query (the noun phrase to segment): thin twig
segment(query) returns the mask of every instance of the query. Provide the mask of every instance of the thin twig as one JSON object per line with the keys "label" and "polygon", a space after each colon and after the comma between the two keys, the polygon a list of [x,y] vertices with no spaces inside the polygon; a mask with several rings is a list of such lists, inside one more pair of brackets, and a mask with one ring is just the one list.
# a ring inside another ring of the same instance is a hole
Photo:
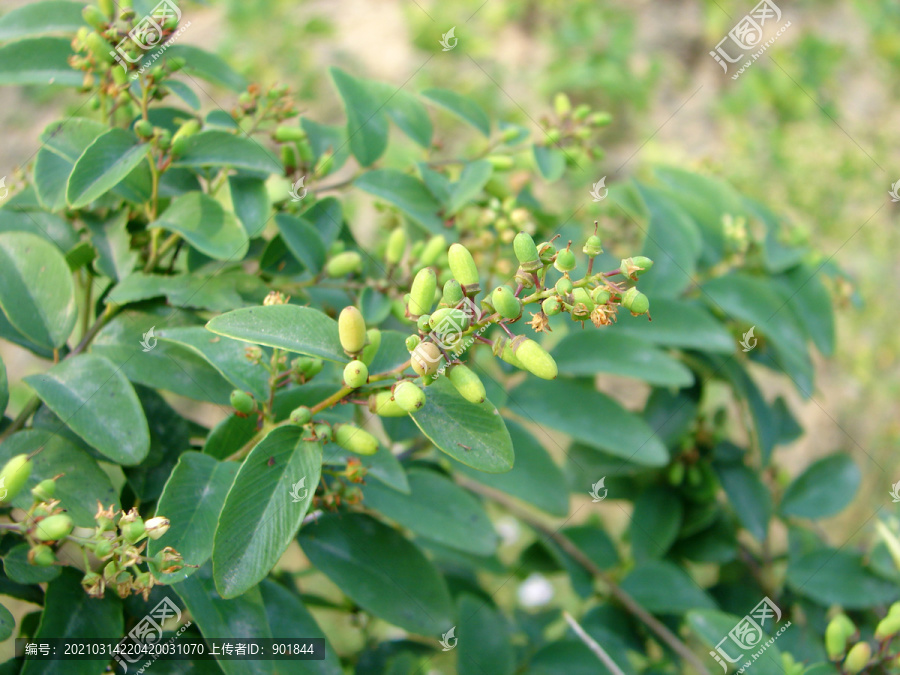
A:
{"label": "thin twig", "polygon": [[609,655],[583,628],[567,611],[563,611],[563,616],[567,622],[576,634],[607,668],[613,675],[625,675],[615,662]]}

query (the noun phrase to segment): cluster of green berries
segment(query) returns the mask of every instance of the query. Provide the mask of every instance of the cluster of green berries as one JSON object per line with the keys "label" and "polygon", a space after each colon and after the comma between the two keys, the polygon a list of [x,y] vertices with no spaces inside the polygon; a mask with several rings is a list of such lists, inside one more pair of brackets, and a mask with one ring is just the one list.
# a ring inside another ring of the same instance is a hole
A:
{"label": "cluster of green berries", "polygon": [[888,613],[876,626],[873,638],[880,643],[881,648],[873,652],[871,645],[866,640],[859,640],[860,634],[858,628],[846,614],[840,613],[834,616],[826,627],[825,638],[825,645],[828,656],[832,661],[840,663],[841,672],[847,675],[856,675],[869,668],[876,669],[880,664],[888,673],[888,665],[892,668],[900,668],[900,656],[889,653],[888,645],[900,635],[900,602],[895,602],[889,609]]}
{"label": "cluster of green berries", "polygon": [[541,118],[546,134],[545,145],[565,148],[568,165],[578,165],[602,158],[603,154],[590,140],[597,129],[608,125],[613,120],[607,112],[594,112],[588,104],[583,104],[573,107],[569,97],[564,93],[558,93],[554,99],[554,116]]}

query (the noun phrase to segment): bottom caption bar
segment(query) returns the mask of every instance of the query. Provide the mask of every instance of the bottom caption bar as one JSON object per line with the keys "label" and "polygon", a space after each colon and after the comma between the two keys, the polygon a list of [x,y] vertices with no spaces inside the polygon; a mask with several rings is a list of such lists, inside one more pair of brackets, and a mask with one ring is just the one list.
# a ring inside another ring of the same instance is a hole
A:
{"label": "bottom caption bar", "polygon": [[16,658],[26,658],[30,660],[97,660],[106,658],[133,663],[141,659],[170,660],[323,660],[325,656],[325,640],[321,638],[297,639],[265,638],[205,638],[190,636],[182,636],[176,641],[163,640],[140,642],[129,639],[81,639],[59,638],[27,639],[17,638],[15,642]]}

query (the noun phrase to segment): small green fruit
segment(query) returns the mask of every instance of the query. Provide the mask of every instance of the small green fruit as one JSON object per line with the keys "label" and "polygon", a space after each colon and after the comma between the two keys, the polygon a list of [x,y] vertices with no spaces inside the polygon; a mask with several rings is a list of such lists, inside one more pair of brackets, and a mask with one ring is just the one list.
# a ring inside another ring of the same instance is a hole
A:
{"label": "small green fruit", "polygon": [[239,390],[233,390],[230,396],[230,402],[235,411],[243,415],[248,415],[256,412],[257,408],[256,402],[252,395],[246,392]]}
{"label": "small green fruit", "polygon": [[513,242],[514,248],[514,252],[523,270],[527,272],[532,272],[536,271],[542,267],[542,265],[538,251],[533,239],[527,232],[522,231],[517,234]]}
{"label": "small green fruit", "polygon": [[70,516],[63,514],[56,514],[43,519],[35,526],[34,535],[39,541],[55,541],[64,538],[72,532],[74,524]]}
{"label": "small green fruit", "polygon": [[602,305],[607,303],[611,297],[608,289],[601,286],[597,286],[591,293],[591,300],[597,305]]}
{"label": "small green fruit", "polygon": [[396,402],[403,410],[409,413],[415,412],[423,407],[426,399],[425,392],[419,387],[411,381],[402,381],[394,389],[393,395]]}
{"label": "small green fruit", "polygon": [[103,31],[107,24],[107,19],[100,10],[96,7],[89,5],[82,10],[82,17],[84,18],[85,22],[96,30]]}
{"label": "small green fruit", "polygon": [[0,501],[8,503],[14,499],[24,486],[30,476],[32,468],[32,464],[27,454],[19,454],[10,459],[0,471]]}
{"label": "small green fruit", "polygon": [[45,479],[37,484],[31,491],[32,494],[37,500],[45,502],[52,500],[55,494],[56,484],[55,480],[51,479]]}
{"label": "small green fruit", "polygon": [[418,317],[416,321],[418,331],[424,334],[430,333],[431,329],[430,321],[431,319],[431,315],[426,313]]}
{"label": "small green fruit", "polygon": [[341,312],[338,320],[339,336],[340,342],[345,352],[351,355],[359,353],[365,345],[366,337],[366,328],[365,321],[360,311],[355,306],[347,306]]}
{"label": "small green fruit", "polygon": [[435,235],[428,240],[419,258],[419,263],[425,266],[433,265],[441,254],[446,250],[446,240],[443,235]]}
{"label": "small green fruit", "polygon": [[365,363],[359,360],[354,360],[347,364],[344,369],[343,374],[344,381],[347,387],[355,389],[364,385],[368,379],[368,369]]}
{"label": "small green fruit", "polygon": [[642,274],[653,267],[653,261],[645,256],[636,256],[627,258],[621,260],[619,271],[625,276],[635,280]]}
{"label": "small green fruit", "polygon": [[514,166],[514,162],[513,158],[505,155],[490,155],[485,158],[492,166],[495,171],[508,171]]}
{"label": "small green fruit", "polygon": [[386,262],[391,265],[395,265],[400,262],[406,249],[407,236],[405,231],[402,226],[394,229],[388,238],[385,253]]}
{"label": "small green fruit", "polygon": [[412,353],[415,349],[421,342],[421,338],[417,335],[411,335],[406,338],[405,342],[407,350]]}
{"label": "small green fruit", "polygon": [[560,272],[565,272],[570,271],[575,268],[577,263],[575,255],[570,249],[563,249],[558,252],[553,266]]}
{"label": "small green fruit", "polygon": [[367,338],[365,347],[363,348],[360,360],[368,366],[370,366],[381,345],[381,331],[376,328],[371,328],[366,331]]}
{"label": "small green fruit", "polygon": [[558,367],[552,356],[535,341],[519,336],[513,340],[512,348],[516,357],[525,369],[540,378],[551,380],[556,378],[558,374]]}
{"label": "small green fruit", "polygon": [[564,93],[560,92],[555,95],[554,102],[554,109],[558,117],[566,117],[573,111],[569,97]]}
{"label": "small green fruit", "polygon": [[543,311],[548,317],[558,315],[561,311],[561,305],[559,299],[556,297],[549,297],[544,299],[541,306]]}
{"label": "small green fruit", "polygon": [[30,564],[43,567],[48,567],[53,565],[58,561],[52,548],[45,544],[40,544],[31,549],[28,554],[28,560]]}
{"label": "small green fruit", "polygon": [[685,475],[685,465],[681,462],[676,462],[670,466],[668,472],[668,480],[671,485],[676,486],[680,485],[684,481]]}
{"label": "small green fruit", "polygon": [[304,140],[306,137],[306,133],[301,127],[281,126],[276,128],[274,135],[275,140],[280,143],[293,142]]}
{"label": "small green fruit", "polygon": [[486,398],[486,392],[483,383],[476,373],[466,366],[462,364],[457,364],[450,368],[448,372],[448,377],[450,381],[463,398],[473,403],[482,403]]}
{"label": "small green fruit", "polygon": [[132,520],[123,524],[120,521],[120,529],[126,542],[131,543],[135,543],[144,537],[146,533],[146,528],[143,520],[138,516]]}
{"label": "small green fruit", "polygon": [[430,312],[433,302],[437,285],[437,281],[435,271],[430,267],[425,267],[419,271],[414,279],[410,292],[410,298],[408,308],[411,316],[420,316]]}
{"label": "small green fruit", "polygon": [[877,641],[884,641],[891,637],[900,633],[900,613],[890,613],[877,624],[874,635]]}
{"label": "small green fruit", "polygon": [[593,310],[594,304],[588,292],[582,287],[578,287],[573,289],[572,295],[575,303],[584,305],[587,309],[589,311]]}
{"label": "small green fruit", "polygon": [[390,391],[380,391],[369,396],[368,405],[370,412],[382,417],[406,417],[407,411],[400,407]]}
{"label": "small green fruit", "polygon": [[308,424],[312,419],[311,410],[306,406],[299,406],[292,411],[290,415],[290,423],[301,426]]}
{"label": "small green fruit", "polygon": [[467,294],[471,295],[480,290],[478,270],[472,255],[466,247],[458,243],[454,243],[450,248],[448,254],[448,263],[454,277],[465,289]]}
{"label": "small green fruit", "polygon": [[304,381],[308,381],[320,372],[324,366],[323,360],[315,357],[304,357],[295,358],[292,362],[292,368],[297,375],[303,377]]}
{"label": "small green fruit", "polygon": [[452,308],[442,308],[435,311],[429,318],[429,322],[430,329],[440,335],[453,335],[461,333],[468,329],[469,325],[469,318],[464,310]]}
{"label": "small green fruit", "polygon": [[583,253],[591,257],[595,257],[603,252],[601,238],[596,235],[591,235],[587,240],[583,247]]}
{"label": "small green fruit", "polygon": [[332,278],[338,278],[353,273],[361,272],[362,266],[362,260],[360,254],[355,251],[346,251],[334,256],[326,263],[325,270],[326,274]]}
{"label": "small green fruit", "polygon": [[411,356],[411,365],[414,371],[420,376],[433,375],[439,368],[442,358],[442,354],[439,348],[433,342],[423,342],[416,347]]}
{"label": "small green fruit", "polygon": [[113,545],[111,540],[106,537],[102,537],[93,545],[93,551],[96,558],[102,560],[111,555],[113,551]]}
{"label": "small green fruit", "polygon": [[543,242],[537,247],[539,252],[540,258],[543,265],[548,265],[552,263],[553,259],[557,252],[556,248],[549,242]]}
{"label": "small green fruit", "polygon": [[646,314],[649,310],[649,299],[635,287],[632,287],[623,294],[621,302],[622,306],[630,310],[633,315]]}
{"label": "small green fruit", "polygon": [[134,130],[137,135],[143,138],[151,138],[154,133],[154,128],[152,123],[145,119],[141,119],[136,122],[134,126]]}
{"label": "small green fruit", "polygon": [[353,425],[347,424],[340,424],[334,426],[334,441],[341,447],[351,452],[362,455],[371,455],[376,453],[378,449],[378,443],[376,438],[366,431]]}
{"label": "small green fruit", "polygon": [[573,282],[567,277],[562,277],[556,282],[555,289],[559,295],[564,296],[571,294],[574,288]]}
{"label": "small green fruit", "polygon": [[442,302],[449,307],[453,307],[460,303],[463,299],[464,295],[460,282],[455,279],[450,279],[444,284],[443,291]]}
{"label": "small green fruit", "polygon": [[324,443],[329,442],[332,438],[333,434],[332,429],[328,424],[322,423],[314,425],[313,429],[314,435]]}
{"label": "small green fruit", "polygon": [[871,657],[871,646],[866,642],[857,642],[849,651],[843,665],[843,671],[849,675],[856,675],[862,671],[868,663]]}
{"label": "small green fruit", "polygon": [[499,286],[494,291],[492,295],[492,302],[496,311],[505,319],[514,320],[520,318],[522,311],[522,304],[520,300],[516,298],[512,290],[506,286]]}
{"label": "small green fruit", "polygon": [[183,152],[186,148],[186,141],[200,130],[200,122],[195,119],[190,119],[181,125],[172,138],[173,153],[177,155],[183,154]]}

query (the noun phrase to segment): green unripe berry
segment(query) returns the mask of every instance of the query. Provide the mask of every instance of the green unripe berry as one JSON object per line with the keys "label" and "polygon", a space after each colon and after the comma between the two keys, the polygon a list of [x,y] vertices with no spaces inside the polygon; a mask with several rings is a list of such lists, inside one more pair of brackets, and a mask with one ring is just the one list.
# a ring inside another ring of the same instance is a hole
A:
{"label": "green unripe berry", "polygon": [[593,258],[603,252],[600,236],[595,235],[591,235],[587,240],[583,247],[583,253]]}
{"label": "green unripe berry", "polygon": [[281,126],[276,128],[274,135],[275,140],[280,143],[293,142],[299,141],[306,138],[306,133],[301,127]]}
{"label": "green unripe berry", "polygon": [[585,288],[581,287],[573,288],[572,292],[574,303],[584,305],[587,309],[589,311],[593,310],[594,304],[589,294]]}
{"label": "green unripe berry", "polygon": [[430,314],[424,314],[419,316],[416,322],[418,330],[423,333],[429,333],[431,330],[430,322],[431,316]]}
{"label": "green unripe berry", "polygon": [[413,281],[410,293],[410,299],[408,305],[410,316],[419,316],[429,313],[432,307],[437,286],[437,281],[435,271],[430,267],[426,267],[418,271]]}
{"label": "green unripe berry", "polygon": [[538,251],[533,239],[527,232],[522,231],[517,234],[513,242],[514,252],[523,270],[527,272],[532,272],[540,269],[542,265]]}
{"label": "green unripe berry", "polygon": [[324,443],[329,442],[332,438],[333,433],[331,428],[328,424],[322,423],[314,425],[313,429],[314,435]]}
{"label": "green unripe berry", "polygon": [[681,462],[676,462],[670,466],[667,475],[669,483],[674,486],[678,486],[684,481],[685,475],[685,465]]}
{"label": "green unripe berry", "polygon": [[443,235],[435,235],[428,240],[419,258],[419,263],[426,266],[433,265],[441,254],[446,250],[446,240]]}
{"label": "green unripe berry", "polygon": [[554,145],[558,143],[561,137],[561,134],[559,130],[554,128],[547,131],[546,134],[547,145]]}
{"label": "green unripe berry", "polygon": [[421,342],[421,338],[417,335],[411,335],[407,337],[405,342],[407,350],[412,353],[415,349]]}
{"label": "green unripe berry", "polygon": [[511,320],[517,319],[521,316],[522,308],[522,304],[520,300],[516,298],[512,290],[506,286],[498,286],[492,294],[492,302],[495,309],[503,318]]}
{"label": "green unripe berry", "polygon": [[866,642],[857,642],[849,651],[843,665],[843,671],[849,675],[856,675],[862,671],[867,665],[871,657],[871,646]]}
{"label": "green unripe berry", "polygon": [[334,441],[341,447],[351,452],[362,455],[371,455],[376,453],[378,449],[378,443],[375,437],[366,431],[353,425],[347,424],[340,424],[334,426]]}
{"label": "green unripe berry", "polygon": [[51,479],[45,479],[37,484],[31,491],[31,493],[37,500],[45,502],[52,500],[55,494],[56,484],[55,480]]}
{"label": "green unripe berry", "polygon": [[646,295],[637,290],[637,288],[632,287],[623,294],[621,302],[622,306],[631,311],[633,315],[646,314],[649,310],[649,300]]}
{"label": "green unripe berry", "polygon": [[45,544],[40,544],[29,550],[28,559],[30,564],[43,567],[48,567],[53,565],[58,561],[52,548]]}
{"label": "green unripe berry", "polygon": [[82,10],[82,16],[87,24],[96,30],[103,31],[107,24],[107,19],[103,14],[103,12],[96,7],[89,5]]}
{"label": "green unripe berry", "polygon": [[252,395],[246,392],[239,390],[233,390],[230,396],[230,402],[235,411],[241,414],[246,415],[256,412],[257,406],[256,402]]}
{"label": "green unripe berry", "polygon": [[569,97],[564,93],[560,92],[555,95],[554,100],[554,108],[557,116],[562,117],[568,116],[573,111]]}
{"label": "green unripe berry", "polygon": [[458,364],[451,367],[448,372],[448,377],[450,381],[463,398],[473,403],[482,403],[486,398],[486,392],[483,383],[476,373],[466,366],[462,364]]}
{"label": "green unripe berry", "polygon": [[556,378],[558,374],[558,367],[552,356],[535,341],[519,336],[513,340],[512,348],[516,357],[525,369],[540,378],[551,380]]}
{"label": "green unripe berry", "polygon": [[290,145],[283,145],[281,148],[281,154],[282,164],[287,172],[288,173],[292,172],[296,168],[297,164],[294,148]]}
{"label": "green unripe berry", "polygon": [[326,263],[325,270],[326,274],[332,278],[338,278],[353,273],[361,272],[362,266],[362,259],[359,253],[355,251],[345,251],[334,256]]}
{"label": "green unripe berry", "polygon": [[292,411],[290,415],[290,422],[295,425],[303,426],[309,423],[312,418],[311,410],[306,406],[299,406]]}
{"label": "green unripe berry", "polygon": [[359,360],[354,360],[347,364],[344,369],[343,374],[344,381],[347,387],[354,389],[364,385],[368,379],[368,369],[365,363]]}
{"label": "green unripe berry", "polygon": [[603,112],[598,112],[593,114],[589,117],[588,122],[590,125],[596,127],[605,126],[611,123],[612,117],[609,113]]}
{"label": "green unripe berry", "polygon": [[575,268],[577,263],[575,255],[570,249],[563,249],[558,252],[553,266],[560,272],[565,272],[570,271]]}
{"label": "green unripe berry", "polygon": [[371,328],[366,331],[366,344],[362,351],[360,358],[360,360],[368,366],[371,364],[380,347],[382,335],[380,330],[376,328]]}
{"label": "green unripe berry", "polygon": [[192,118],[182,124],[181,126],[172,137],[173,150],[175,150],[176,144],[181,146],[175,154],[181,154],[181,152],[185,147],[185,140],[197,133],[200,129],[200,122],[196,119]]}
{"label": "green unripe berry", "polygon": [[324,364],[323,360],[315,357],[298,357],[292,361],[292,368],[296,374],[303,377],[304,381],[308,381],[323,370]]}
{"label": "green unripe berry", "polygon": [[549,242],[543,242],[537,247],[540,255],[540,259],[543,265],[548,265],[552,263],[557,251],[555,247]]}
{"label": "green unripe berry", "polygon": [[458,243],[454,243],[450,248],[448,254],[448,263],[454,277],[462,286],[466,287],[467,294],[472,294],[477,287],[480,291],[478,270],[471,254],[466,247]]}
{"label": "green unripe berry", "polygon": [[566,296],[573,292],[574,286],[572,281],[567,277],[563,277],[558,280],[555,286],[555,289],[558,294],[562,296]]}
{"label": "green unripe berry", "polygon": [[513,158],[505,155],[490,155],[485,158],[492,166],[495,171],[505,171],[509,170],[514,166],[514,162]]}
{"label": "green unripe berry", "polygon": [[154,128],[152,123],[145,119],[141,119],[136,122],[134,126],[134,130],[137,135],[143,138],[151,138],[154,133]]}
{"label": "green unripe berry", "polygon": [[[171,145],[172,139],[172,135],[170,131],[164,129],[161,132],[157,140],[157,144],[160,149],[165,150],[169,149]],[[123,72],[121,71],[113,71],[116,72]]]}
{"label": "green unripe berry", "polygon": [[450,279],[444,284],[443,289],[442,302],[448,306],[455,306],[463,300],[464,294],[460,282],[455,279]]}
{"label": "green unripe berry", "polygon": [[544,299],[541,306],[543,311],[548,317],[558,315],[561,311],[561,303],[557,297],[549,297]]}
{"label": "green unripe berry", "polygon": [[47,517],[41,520],[36,526],[34,532],[34,537],[40,541],[55,541],[64,538],[72,532],[74,524],[70,516],[66,514],[55,514]]}
{"label": "green unripe berry", "polygon": [[609,300],[611,296],[609,291],[606,287],[598,286],[591,293],[591,300],[597,305],[601,305],[606,304]]}
{"label": "green unripe berry", "polygon": [[579,104],[575,109],[572,116],[577,121],[581,121],[585,119],[590,112],[590,106],[587,104]]}
{"label": "green unripe berry", "polygon": [[93,546],[94,556],[101,560],[111,555],[113,551],[113,545],[111,540],[106,537],[102,537]]}
{"label": "green unripe berry", "polygon": [[381,417],[406,417],[407,411],[400,407],[390,391],[382,391],[370,395],[368,402],[368,407],[371,412]]}
{"label": "green unripe berry", "polygon": [[433,375],[439,368],[442,357],[440,349],[433,342],[423,342],[416,347],[411,356],[411,365],[414,371],[420,376]]}
{"label": "green unripe berry", "polygon": [[636,256],[627,258],[621,260],[619,271],[625,276],[635,280],[642,274],[653,267],[653,261],[645,256]]}
{"label": "green unripe berry", "polygon": [[401,260],[405,251],[407,242],[407,236],[405,231],[402,226],[394,229],[389,236],[385,251],[385,258],[389,265],[397,265]]}
{"label": "green unripe berry", "polygon": [[146,533],[145,525],[142,519],[138,516],[134,520],[122,524],[120,521],[120,529],[126,542],[131,543],[135,543],[143,538]]}
{"label": "green unripe berry", "polygon": [[9,502],[13,500],[22,489],[30,476],[32,468],[32,464],[27,454],[20,454],[11,458],[6,464],[0,472],[0,494],[3,502]]}
{"label": "green unripe berry", "polygon": [[365,321],[360,311],[355,306],[347,306],[340,312],[338,323],[340,343],[345,352],[351,355],[359,353],[365,345],[366,339],[366,328]]}
{"label": "green unripe berry", "polygon": [[877,624],[874,635],[877,641],[884,641],[891,637],[900,633],[900,613],[890,613]]}
{"label": "green unripe berry", "polygon": [[393,396],[397,404],[405,411],[409,413],[415,412],[423,407],[426,399],[424,391],[411,381],[402,381],[394,389]]}
{"label": "green unripe berry", "polygon": [[451,308],[440,308],[430,315],[429,320],[429,325],[431,330],[436,332],[440,335],[451,335],[458,334],[468,329],[469,325],[469,318],[465,311],[461,309]]}
{"label": "green unripe berry", "polygon": [[102,37],[99,33],[93,32],[88,35],[86,41],[86,46],[88,50],[97,63],[109,63],[113,61],[113,57],[111,53],[113,50],[109,42]]}
{"label": "green unripe berry", "polygon": [[522,370],[526,370],[515,354],[513,347],[513,340],[502,336],[495,340],[493,348],[493,353],[507,363]]}

